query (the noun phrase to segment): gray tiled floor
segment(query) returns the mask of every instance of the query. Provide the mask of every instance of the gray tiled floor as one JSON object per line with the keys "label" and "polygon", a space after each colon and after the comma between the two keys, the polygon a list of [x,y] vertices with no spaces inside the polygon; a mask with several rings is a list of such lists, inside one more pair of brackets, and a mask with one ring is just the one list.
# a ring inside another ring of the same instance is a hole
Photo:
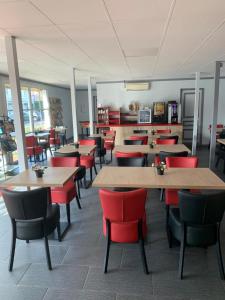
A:
{"label": "gray tiled floor", "polygon": [[[64,300],[68,299],[91,300],[210,300],[225,300],[225,284],[220,280],[217,265],[215,248],[211,246],[208,250],[202,249],[188,248],[185,256],[184,281],[177,280],[179,245],[169,250],[165,232],[165,215],[164,204],[159,201],[159,190],[153,190],[149,192],[147,207],[148,233],[146,248],[147,257],[150,271],[150,275],[144,275],[138,245],[123,245],[117,244],[113,245],[110,254],[109,271],[107,275],[103,274],[103,266],[105,246],[105,240],[102,234],[101,221],[101,210],[99,202],[97,189],[91,188],[87,190],[82,190],[81,211],[78,210],[75,201],[72,205],[71,211],[72,215],[72,226],[62,242],[50,240],[50,249],[53,267],[53,271],[47,271],[43,241],[34,241],[27,244],[22,241],[18,241],[16,251],[14,270],[11,274],[7,271],[11,232],[10,223],[7,215],[1,214],[0,219],[0,300],[6,300],[41,300]],[[207,151],[202,149],[200,157],[200,166],[207,166]],[[223,223],[222,234],[223,253],[225,257],[225,226]],[[62,206],[62,216],[65,217],[65,212]],[[219,171],[219,175],[223,176]]]}

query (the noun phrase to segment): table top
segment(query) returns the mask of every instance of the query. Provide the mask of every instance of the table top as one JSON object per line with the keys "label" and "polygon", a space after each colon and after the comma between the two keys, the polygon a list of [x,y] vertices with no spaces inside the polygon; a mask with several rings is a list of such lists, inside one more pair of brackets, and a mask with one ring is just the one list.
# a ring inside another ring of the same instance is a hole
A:
{"label": "table top", "polygon": [[206,168],[172,168],[165,170],[165,175],[158,175],[156,168],[150,167],[112,167],[103,167],[98,174],[91,185],[94,187],[106,188],[117,187],[142,188],[160,188],[183,189],[197,189],[220,190],[225,190],[225,183],[214,173],[210,169]]}
{"label": "table top", "polygon": [[1,183],[0,187],[18,186],[37,187],[63,187],[66,182],[77,172],[79,168],[75,167],[48,167],[45,171],[45,172],[42,178],[37,178],[34,171],[31,169],[26,170],[22,172],[8,180],[2,183]]}
{"label": "table top", "polygon": [[110,135],[98,134],[93,134],[88,137],[101,137],[103,139],[111,139],[115,136],[114,135]]}
{"label": "table top", "polygon": [[148,145],[119,145],[114,147],[113,153],[118,152],[116,151],[123,152],[140,152],[146,154],[157,154],[161,151],[172,152],[177,152],[188,151],[189,154],[192,151],[183,144],[176,144],[174,145],[155,145],[154,148],[150,148],[150,146]]}
{"label": "table top", "polygon": [[217,139],[217,142],[221,144],[225,145],[225,139]]}
{"label": "table top", "polygon": [[79,145],[79,148],[75,148],[75,146],[73,145],[66,145],[61,148],[57,150],[57,152],[66,154],[69,153],[79,152],[82,155],[89,155],[95,150],[96,146],[89,146]]}

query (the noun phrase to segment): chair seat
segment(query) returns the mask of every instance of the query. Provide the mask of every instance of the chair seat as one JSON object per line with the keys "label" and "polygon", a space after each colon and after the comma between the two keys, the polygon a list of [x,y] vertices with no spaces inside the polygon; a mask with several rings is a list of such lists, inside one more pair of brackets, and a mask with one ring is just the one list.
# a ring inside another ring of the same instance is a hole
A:
{"label": "chair seat", "polygon": [[73,180],[69,180],[64,186],[64,187],[51,188],[51,199],[53,203],[65,204],[69,203],[73,200],[76,195],[76,189]]}
{"label": "chair seat", "polygon": [[[17,221],[17,238],[19,239],[26,240],[30,240],[42,238],[44,237],[43,224],[43,220],[41,219],[32,219],[34,220],[24,221]],[[47,212],[46,225],[46,229],[47,235],[51,234],[55,229],[60,218],[60,212],[59,207],[57,204],[53,204],[48,207]]]}
{"label": "chair seat", "polygon": [[60,138],[50,138],[50,145],[60,145]]}
{"label": "chair seat", "polygon": [[[133,243],[138,241],[138,221],[134,221],[132,222],[121,222],[123,223],[117,222],[111,222],[111,241],[115,242],[124,243]],[[147,233],[146,214],[144,214],[142,221],[143,221],[142,225],[143,237],[145,237]],[[103,232],[106,237],[106,222],[103,216]]]}
{"label": "chair seat", "polygon": [[43,148],[40,146],[36,146],[34,147],[27,147],[26,149],[27,155],[31,156],[36,155],[38,155],[42,153],[43,152]]}
{"label": "chair seat", "polygon": [[[211,225],[197,226],[195,224],[193,228],[190,224],[189,226],[188,224],[187,231],[186,243],[191,246],[201,246],[201,247],[205,245],[208,246],[216,244],[217,238],[216,240],[217,234],[217,229],[215,225]],[[169,224],[170,230],[171,230],[174,237],[179,241],[181,240],[181,227],[180,216],[180,212],[179,208],[171,208],[170,211]]]}

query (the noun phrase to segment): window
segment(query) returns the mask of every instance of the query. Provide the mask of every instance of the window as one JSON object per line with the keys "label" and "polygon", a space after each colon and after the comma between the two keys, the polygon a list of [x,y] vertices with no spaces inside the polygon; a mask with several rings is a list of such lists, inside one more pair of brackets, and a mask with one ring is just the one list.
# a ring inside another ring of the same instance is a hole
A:
{"label": "window", "polygon": [[[23,111],[25,131],[27,133],[35,131],[40,130],[48,129],[50,127],[49,106],[46,90],[42,90],[34,88],[21,87],[21,91],[22,103],[23,107]],[[7,106],[8,117],[14,120],[12,100],[11,88],[7,85],[5,87],[5,91]]]}

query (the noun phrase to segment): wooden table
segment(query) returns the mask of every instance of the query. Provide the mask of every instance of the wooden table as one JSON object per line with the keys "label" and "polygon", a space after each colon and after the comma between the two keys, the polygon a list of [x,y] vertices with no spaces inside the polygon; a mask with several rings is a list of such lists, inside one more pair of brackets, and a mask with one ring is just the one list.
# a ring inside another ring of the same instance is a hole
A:
{"label": "wooden table", "polygon": [[79,148],[75,148],[75,146],[73,145],[66,145],[56,151],[59,153],[68,154],[76,152],[78,152],[82,155],[89,155],[95,150],[96,146],[86,146],[80,145]]}
{"label": "wooden table", "polygon": [[111,135],[97,134],[93,134],[88,137],[101,137],[103,139],[111,139],[115,136]]}
{"label": "wooden table", "polygon": [[156,169],[151,167],[111,167],[103,167],[98,174],[92,184],[93,187],[106,188],[118,187],[137,188],[160,188],[183,189],[197,189],[220,190],[225,190],[225,182],[224,182],[208,168],[171,168],[165,171],[165,175],[158,175]]}
{"label": "wooden table", "polygon": [[146,154],[159,154],[160,151],[173,152],[177,152],[188,151],[189,154],[192,151],[183,144],[176,144],[174,145],[155,145],[154,148],[150,148],[150,146],[148,145],[119,145],[114,147],[113,153],[118,152],[116,151],[123,152],[127,152],[125,153],[132,152],[140,152]]}
{"label": "wooden table", "polygon": [[18,186],[35,187],[63,187],[66,182],[77,172],[79,168],[75,167],[74,168],[70,167],[48,167],[45,171],[45,172],[42,178],[37,178],[35,174],[35,172],[30,169],[24,171],[15,176],[8,180],[0,184],[0,187]]}
{"label": "wooden table", "polygon": [[225,139],[217,139],[217,142],[223,145],[225,145]]}

